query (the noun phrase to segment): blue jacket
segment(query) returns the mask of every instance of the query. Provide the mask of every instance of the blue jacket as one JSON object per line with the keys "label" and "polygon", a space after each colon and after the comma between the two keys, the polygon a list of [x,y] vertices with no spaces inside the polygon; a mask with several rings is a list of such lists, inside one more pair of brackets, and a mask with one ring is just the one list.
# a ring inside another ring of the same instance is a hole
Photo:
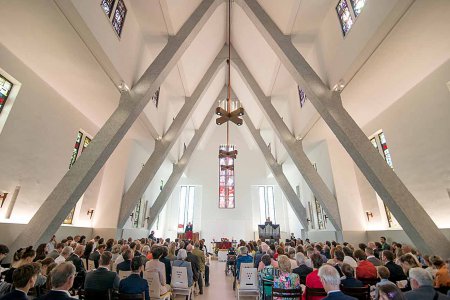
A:
{"label": "blue jacket", "polygon": [[193,284],[193,273],[191,263],[186,261],[180,260],[176,260],[173,262],[173,266],[178,267],[186,267],[187,271],[188,283],[188,287],[191,287]]}
{"label": "blue jacket", "polygon": [[336,291],[336,292],[329,293],[327,297],[323,298],[323,300],[357,300],[357,298],[352,297],[345,294],[340,291]]}
{"label": "blue jacket", "polygon": [[149,293],[149,289],[147,280],[141,278],[139,274],[132,274],[126,278],[120,281],[119,288],[119,293],[130,294],[139,294],[143,292],[145,292],[145,298],[146,300],[150,300]]}
{"label": "blue jacket", "polygon": [[253,263],[253,257],[247,254],[248,255],[242,256],[238,256],[237,260],[236,261],[236,276],[238,280],[239,278],[240,267],[241,263]]}

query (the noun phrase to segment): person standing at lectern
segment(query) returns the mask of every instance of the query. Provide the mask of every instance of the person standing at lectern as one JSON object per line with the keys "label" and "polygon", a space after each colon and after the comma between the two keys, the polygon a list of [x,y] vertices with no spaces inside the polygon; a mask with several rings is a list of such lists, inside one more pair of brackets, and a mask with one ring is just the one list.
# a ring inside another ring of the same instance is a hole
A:
{"label": "person standing at lectern", "polygon": [[188,240],[192,240],[193,236],[193,226],[190,221],[187,226],[186,224],[185,233],[185,238]]}

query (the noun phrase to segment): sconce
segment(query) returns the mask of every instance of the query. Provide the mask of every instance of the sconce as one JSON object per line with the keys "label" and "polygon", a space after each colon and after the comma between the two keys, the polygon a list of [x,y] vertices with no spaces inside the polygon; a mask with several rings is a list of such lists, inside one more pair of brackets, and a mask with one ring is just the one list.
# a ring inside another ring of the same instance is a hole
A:
{"label": "sconce", "polygon": [[306,220],[307,220],[308,224],[312,222],[311,221],[308,217]]}
{"label": "sconce", "polygon": [[327,215],[324,215],[324,223],[327,223],[328,217]]}
{"label": "sconce", "polygon": [[94,209],[90,208],[92,209],[90,209],[87,211],[87,215],[91,216],[90,217],[91,220],[94,212]]}
{"label": "sconce", "polygon": [[8,193],[5,192],[0,194],[1,203],[0,208],[2,208],[7,197]]}
{"label": "sconce", "polygon": [[130,219],[133,223],[134,219],[134,213],[133,211],[130,215]]}
{"label": "sconce", "polygon": [[366,212],[367,220],[370,221],[370,218],[373,218],[373,213],[370,211],[366,211],[365,214]]}

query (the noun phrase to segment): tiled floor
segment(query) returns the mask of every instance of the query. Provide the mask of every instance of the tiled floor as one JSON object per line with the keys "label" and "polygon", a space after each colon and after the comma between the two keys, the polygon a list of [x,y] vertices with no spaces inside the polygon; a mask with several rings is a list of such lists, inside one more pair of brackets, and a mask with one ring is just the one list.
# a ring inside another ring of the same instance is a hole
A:
{"label": "tiled floor", "polygon": [[[232,288],[233,278],[231,275],[225,277],[225,262],[220,262],[212,260],[210,267],[210,286],[204,288],[204,295],[199,295],[194,297],[194,300],[202,300],[225,299],[236,299],[235,293]],[[180,296],[175,299],[184,299]],[[250,298],[240,298],[243,299],[252,299]]]}

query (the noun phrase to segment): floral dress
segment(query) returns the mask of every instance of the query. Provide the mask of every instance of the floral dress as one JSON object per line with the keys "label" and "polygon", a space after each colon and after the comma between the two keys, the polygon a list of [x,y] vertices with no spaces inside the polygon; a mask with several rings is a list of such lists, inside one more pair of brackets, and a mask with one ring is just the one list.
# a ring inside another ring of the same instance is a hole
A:
{"label": "floral dress", "polygon": [[[263,300],[268,299],[272,299],[271,295],[272,293],[272,286],[263,286],[263,280],[273,281],[274,279],[274,267],[271,265],[267,266],[265,266],[259,273],[258,279],[259,283],[260,300],[261,299]],[[263,294],[263,290],[264,288],[264,292]]]}
{"label": "floral dress", "polygon": [[[275,288],[284,289],[299,289],[301,288],[300,283],[300,278],[297,274],[293,273],[289,273],[280,271],[279,276],[274,279],[274,283],[273,287]],[[281,300],[281,298],[279,297],[275,297],[274,300]]]}

